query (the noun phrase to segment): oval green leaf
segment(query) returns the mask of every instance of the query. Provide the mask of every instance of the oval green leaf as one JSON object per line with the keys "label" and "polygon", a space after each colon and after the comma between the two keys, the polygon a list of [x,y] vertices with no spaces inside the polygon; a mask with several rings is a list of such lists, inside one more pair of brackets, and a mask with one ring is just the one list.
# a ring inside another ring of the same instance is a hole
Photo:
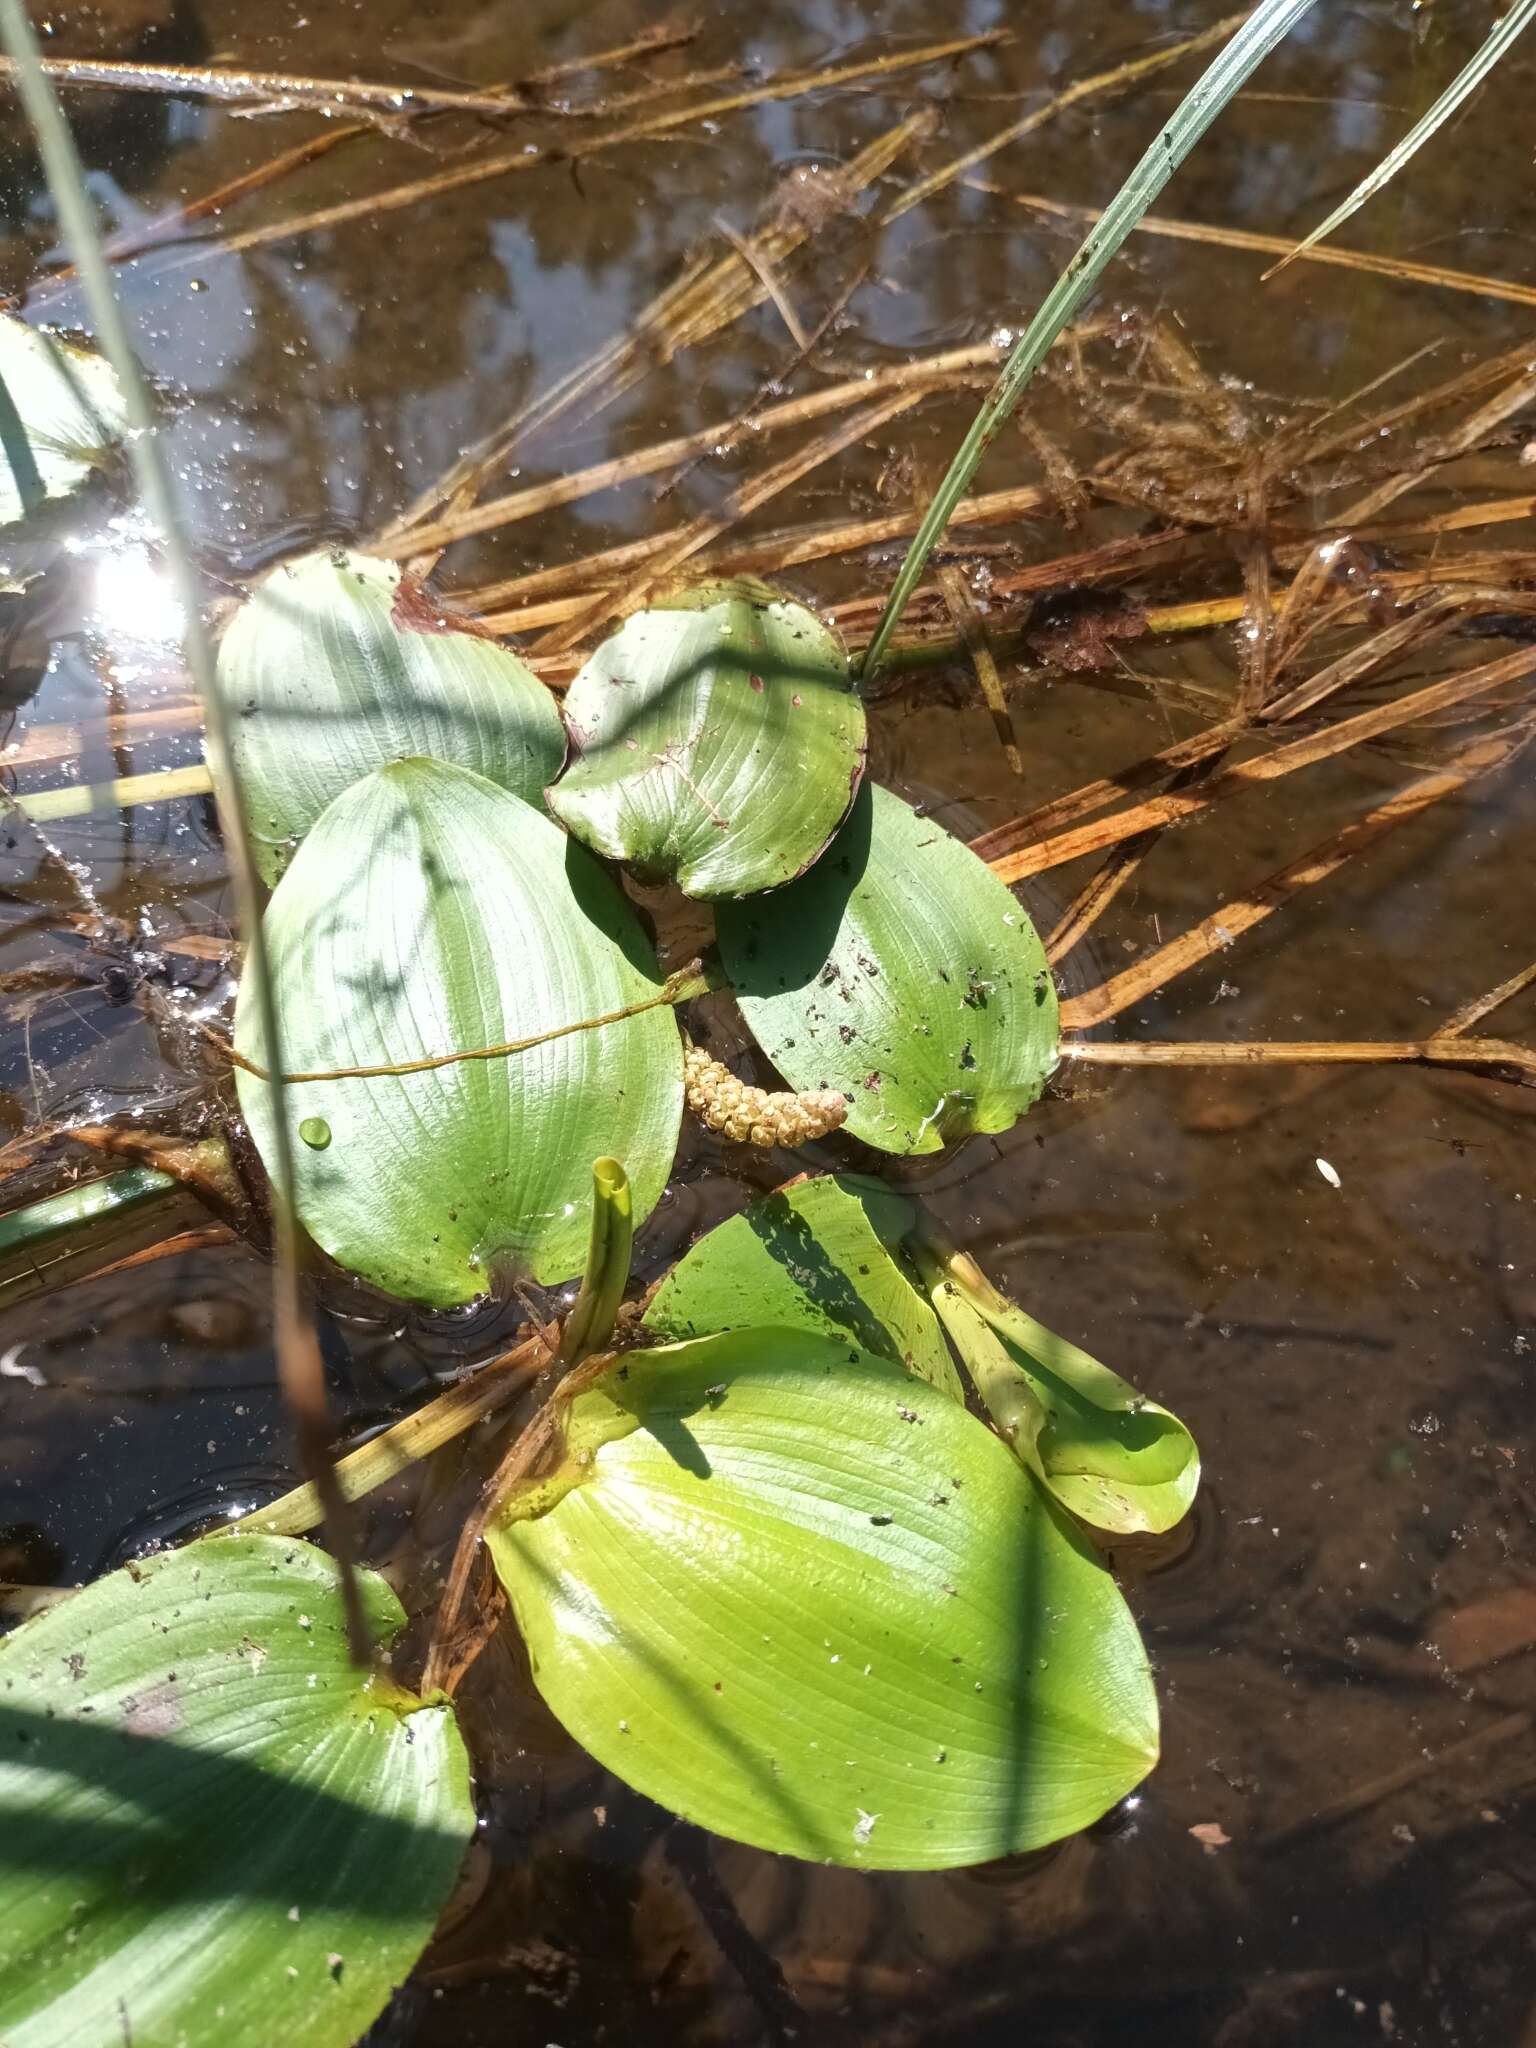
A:
{"label": "oval green leaf", "polygon": [[423,755],[466,767],[535,804],[565,759],[564,733],[550,694],[514,654],[443,612],[397,564],[338,549],[313,553],[280,566],[263,579],[229,625],[218,651],[218,683],[231,714],[233,755],[259,865],[266,880],[275,881],[326,806],[349,785],[391,760]]}
{"label": "oval green leaf", "polygon": [[629,617],[582,668],[565,699],[574,755],[564,777],[549,793],[549,805],[573,834],[607,858],[625,861],[650,878],[672,880],[693,897],[737,897],[787,884],[817,859],[847,813],[864,771],[865,717],[840,641],[812,612],[756,583],[740,581],[706,586]]}
{"label": "oval green leaf", "polygon": [[38,512],[45,504],[72,496],[108,461],[127,431],[126,408],[116,374],[104,357],[63,340],[12,315],[0,315],[0,528],[14,526]]}
{"label": "oval green leaf", "polygon": [[1035,1470],[1062,1506],[1091,1526],[1116,1533],[1160,1533],[1178,1524],[1191,1505],[1199,1486],[1200,1460],[1193,1436],[1179,1419],[1080,1348],[1053,1333],[986,1284],[957,1286],[954,1279],[936,1274],[932,1297],[990,1412],[1025,1463]]}
{"label": "oval green leaf", "polygon": [[[333,1561],[300,1542],[236,1535],[129,1565],[19,1628],[0,1649],[0,2034],[9,2048],[118,2048],[184,2042],[262,2048],[280,2040],[343,2048],[365,2031],[424,1948],[474,1832],[467,1759],[448,1704],[425,1704],[380,1673],[351,1666]],[[385,1581],[365,1572],[359,1580],[371,1636],[382,1648],[406,1618]]]}
{"label": "oval green leaf", "polygon": [[[675,1149],[682,1099],[682,1041],[650,948],[630,907],[597,862],[529,804],[462,768],[417,759],[383,767],[342,793],[314,827],[272,897],[265,923],[291,1074],[394,1065],[561,1033],[525,1051],[434,1066],[413,1074],[298,1082],[283,1092],[291,1126],[300,1221],[332,1258],[390,1293],[444,1308],[482,1295],[501,1267],[553,1284],[581,1270],[588,1238],[593,1158],[617,1156],[629,1173],[636,1220],[646,1217],[663,1189]],[[262,1079],[237,1071],[240,1106],[271,1169],[273,1093]],[[260,1068],[268,1067],[248,966],[235,1016],[236,1049]],[[569,1028],[647,1002],[653,1006],[595,1029]],[[303,1127],[320,1122],[330,1134],[323,1148],[302,1141]]]}
{"label": "oval green leaf", "polygon": [[850,1341],[866,1352],[893,1360],[959,1401],[965,1396],[933,1307],[891,1254],[915,1223],[918,1208],[912,1200],[862,1176],[820,1176],[791,1181],[709,1232],[672,1269],[644,1315],[645,1326],[665,1338],[684,1339],[752,1326],[803,1328]]}
{"label": "oval green leaf", "polygon": [[1157,1708],[1143,1647],[1117,1587],[1005,1446],[953,1400],[889,1361],[803,1330],[744,1331],[636,1354],[572,1404],[565,1463],[555,1476],[514,1496],[487,1538],[531,1652],[535,1681],[558,1718],[609,1770],[692,1822],[765,1849],[852,1866],[919,1869],[969,1864],[1040,1846],[1091,1822],[1147,1775],[1157,1756]]}
{"label": "oval green leaf", "polygon": [[795,1089],[840,1088],[851,1103],[846,1129],[872,1146],[897,1154],[928,1153],[971,1134],[1006,1131],[1036,1099],[1058,1056],[1058,1004],[1045,950],[1020,904],[967,847],[883,788],[866,785],[837,840],[811,872],[772,901],[722,906],[717,918],[720,951],[746,1021],[773,1063]]}

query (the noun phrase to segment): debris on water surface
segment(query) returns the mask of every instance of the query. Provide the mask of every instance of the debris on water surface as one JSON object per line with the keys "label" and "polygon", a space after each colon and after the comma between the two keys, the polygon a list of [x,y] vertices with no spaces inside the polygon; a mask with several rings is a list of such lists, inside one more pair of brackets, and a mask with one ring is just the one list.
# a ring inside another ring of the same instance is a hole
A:
{"label": "debris on water surface", "polygon": [[1220,1849],[1230,1845],[1231,1839],[1219,1823],[1214,1821],[1192,1825],[1188,1831],[1199,1842],[1207,1855],[1213,1855]]}

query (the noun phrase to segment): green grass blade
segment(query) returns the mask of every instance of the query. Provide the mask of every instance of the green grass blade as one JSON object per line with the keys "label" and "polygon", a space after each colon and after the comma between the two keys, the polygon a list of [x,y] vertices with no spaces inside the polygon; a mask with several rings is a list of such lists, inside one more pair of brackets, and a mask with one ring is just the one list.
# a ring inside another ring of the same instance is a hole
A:
{"label": "green grass blade", "polygon": [[938,488],[911,543],[861,666],[866,681],[877,672],[891,637],[928,561],[981,459],[1053,343],[1096,286],[1101,274],[1192,148],[1265,57],[1309,9],[1314,0],[1263,0],[1190,90],[1081,245],[1014,348]]}
{"label": "green grass blade", "polygon": [[1332,233],[1391,180],[1454,113],[1508,51],[1517,37],[1536,16],[1536,0],[1518,0],[1507,15],[1497,24],[1476,54],[1411,130],[1332,213],[1264,276],[1271,277]]}

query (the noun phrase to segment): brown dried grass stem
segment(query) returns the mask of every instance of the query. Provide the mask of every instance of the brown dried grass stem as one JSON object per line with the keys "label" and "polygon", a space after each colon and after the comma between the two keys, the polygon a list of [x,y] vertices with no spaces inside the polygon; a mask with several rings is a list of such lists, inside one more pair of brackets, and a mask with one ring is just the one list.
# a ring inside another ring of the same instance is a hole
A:
{"label": "brown dried grass stem", "polygon": [[1121,974],[1062,1003],[1062,1030],[1069,1032],[1105,1022],[1164,987],[1171,980],[1227,948],[1297,894],[1322,883],[1369,846],[1440,801],[1509,762],[1530,739],[1529,729],[1519,728],[1470,743],[1439,768],[1420,777],[1242,895],[1229,901],[1175,940],[1161,946]]}
{"label": "brown dried grass stem", "polygon": [[1404,1041],[1266,1041],[1210,1042],[1152,1041],[1129,1043],[1068,1041],[1061,1046],[1063,1056],[1077,1063],[1123,1066],[1164,1066],[1356,1064],[1434,1064],[1518,1074],[1528,1085],[1536,1085],[1536,1051],[1499,1039],[1451,1037],[1443,1033],[1431,1039]]}
{"label": "brown dried grass stem", "polygon": [[[1297,260],[1380,276],[1397,282],[1434,287],[1536,307],[1536,287],[1478,274],[1336,247],[1330,243],[1297,252]],[[1268,256],[1289,253],[1293,245],[1285,238],[1147,214],[1136,223],[1135,232],[1163,238],[1199,243],[1232,251]],[[1043,195],[1015,193],[985,180],[967,177],[968,186],[1046,215],[1078,223],[1092,223],[1101,217],[1101,209],[1062,202]]]}
{"label": "brown dried grass stem", "polygon": [[1037,109],[920,181],[884,212],[881,224],[887,224],[940,191],[998,152],[1018,142],[1078,104],[1123,91],[1159,71],[1222,42],[1247,19],[1246,11],[1229,15],[1193,37],[1123,63],[1111,69],[1074,82]]}
{"label": "brown dried grass stem", "polygon": [[582,606],[575,616],[536,642],[535,652],[548,656],[562,654],[579,645],[610,618],[637,609],[693,555],[776,496],[919,402],[923,393],[909,390],[896,392],[816,438],[784,461],[751,477],[730,494],[721,509],[690,521],[646,566],[642,573],[611,596],[606,594]]}
{"label": "brown dried grass stem", "polygon": [[1437,1037],[1444,1039],[1461,1035],[1536,982],[1536,961],[1483,995],[1461,1006],[1440,1029]]}
{"label": "brown dried grass stem", "polygon": [[[739,423],[724,419],[693,432],[485,501],[458,513],[391,529],[391,545],[401,553],[433,553],[464,539],[492,531],[609,489],[650,477],[700,455],[711,454]],[[845,380],[763,408],[748,420],[752,434],[762,436],[865,403],[889,390],[915,384],[935,389],[989,374],[1000,360],[1001,350],[990,343],[951,350],[873,371],[870,375]],[[497,584],[464,596],[487,604],[500,601],[513,586]]]}
{"label": "brown dried grass stem", "polygon": [[1182,821],[1239,792],[1325,760],[1457,704],[1482,697],[1536,672],[1536,647],[1524,647],[1507,656],[1393,700],[1228,769],[1198,789],[1156,796],[1125,812],[998,857],[991,862],[994,872],[1009,884],[1144,833]]}

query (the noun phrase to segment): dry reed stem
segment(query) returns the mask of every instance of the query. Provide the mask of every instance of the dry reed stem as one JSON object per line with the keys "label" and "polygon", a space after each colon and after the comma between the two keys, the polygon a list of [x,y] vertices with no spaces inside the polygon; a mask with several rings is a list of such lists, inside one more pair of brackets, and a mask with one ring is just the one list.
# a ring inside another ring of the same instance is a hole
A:
{"label": "dry reed stem", "polygon": [[[1161,838],[1165,828],[1159,825],[1136,835],[1114,849],[1109,858],[1086,883],[1045,941],[1048,960],[1054,966],[1083,940],[1133,878]],[[1210,771],[1210,763],[1203,762],[1185,767],[1175,778],[1170,793],[1177,794],[1184,786],[1202,784]]]}
{"label": "dry reed stem", "polygon": [[964,575],[954,565],[940,565],[936,576],[948,610],[973,668],[982,696],[990,711],[997,738],[1010,771],[1021,778],[1024,771],[1015,728],[984,621],[977,611]]}
{"label": "dry reed stem", "polygon": [[[733,247],[725,257],[699,256],[639,314],[626,334],[605,344],[550,387],[512,413],[500,426],[465,453],[384,531],[384,544],[398,547],[402,535],[444,506],[461,511],[520,440],[553,424],[590,397],[606,407],[679,352],[720,332],[767,297],[757,270]],[[838,191],[849,204],[935,123],[931,110],[923,109],[881,134],[837,174]],[[823,217],[790,210],[769,221],[752,236],[754,252],[773,266],[782,263],[826,223]]]}
{"label": "dry reed stem", "polygon": [[[409,525],[403,519],[390,529],[391,545],[401,553],[429,553],[612,488],[651,476],[712,450],[732,433],[736,420],[721,420],[701,429],[482,502],[455,515]],[[886,390],[918,383],[938,388],[957,379],[986,376],[1000,360],[1002,349],[987,343],[946,351],[876,370],[763,408],[749,418],[753,432],[761,436],[872,400]],[[501,585],[471,595],[494,602],[503,594]]]}
{"label": "dry reed stem", "polygon": [[808,334],[768,255],[749,238],[740,234],[723,216],[715,215],[712,226],[732,247],[757,277],[767,297],[775,306],[797,350],[803,356],[810,346]]}
{"label": "dry reed stem", "polygon": [[1107,1065],[1223,1066],[1234,1065],[1370,1064],[1391,1063],[1438,1064],[1486,1071],[1492,1069],[1518,1075],[1524,1085],[1536,1085],[1536,1051],[1497,1039],[1440,1036],[1412,1041],[1265,1041],[1209,1042],[1154,1041],[1132,1044],[1101,1042],[1063,1043],[1062,1055],[1077,1062]]}
{"label": "dry reed stem", "polygon": [[[246,198],[352,141],[376,136],[380,131],[377,122],[366,121],[324,130],[300,144],[279,153],[199,197],[115,236],[105,247],[109,261],[120,264],[177,237],[180,231],[200,220],[219,215]],[[523,88],[544,86],[575,74],[596,72],[688,43],[697,34],[693,27],[670,29],[663,26],[635,40],[589,56],[565,61],[528,76],[521,84]],[[60,293],[75,277],[74,265],[65,265],[27,294],[29,305],[45,303]],[[403,132],[435,118],[431,111],[402,112],[391,126],[391,132]],[[673,82],[676,88],[699,82],[697,77]],[[517,89],[505,86],[488,88],[494,92]]]}
{"label": "dry reed stem", "polygon": [[499,1599],[466,1644],[460,1638],[460,1619],[481,1543],[492,1520],[513,1488],[534,1474],[559,1443],[561,1418],[570,1401],[609,1371],[617,1354],[609,1352],[593,1356],[566,1374],[509,1449],[483,1487],[477,1505],[462,1528],[443,1593],[420,1688],[428,1696],[438,1687],[450,1694],[489,1636],[499,1611]]}
{"label": "dry reed stem", "polygon": [[[1399,282],[1430,286],[1497,299],[1524,306],[1536,306],[1536,287],[1438,266],[1428,265],[1342,248],[1330,243],[1299,252],[1297,260],[1381,276]],[[1211,245],[1232,251],[1269,255],[1288,252],[1293,245],[1284,238],[1146,214],[1135,225],[1134,233]],[[1089,225],[1103,217],[1100,209],[1058,201],[1042,195],[1016,193],[981,179],[966,177],[971,188],[1047,215]]]}
{"label": "dry reed stem", "polygon": [[1343,522],[1355,524],[1369,520],[1402,495],[1435,473],[1439,467],[1475,449],[1494,431],[1536,396],[1536,371],[1527,371],[1490,399],[1458,427],[1419,452],[1420,466],[1386,480],[1355,501],[1340,516]]}
{"label": "dry reed stem", "polygon": [[1527,648],[1375,707],[1229,769],[1188,794],[1171,791],[1110,817],[991,860],[992,871],[1009,884],[1097,851],[1147,831],[1180,822],[1241,791],[1328,759],[1449,707],[1486,695],[1536,672],[1536,646]]}
{"label": "dry reed stem", "polygon": [[605,150],[663,135],[696,122],[756,105],[884,75],[966,53],[999,40],[996,33],[987,33],[827,69],[818,73],[800,73],[739,92],[657,114],[612,130],[528,152],[521,147],[488,155],[438,173],[225,238],[198,252],[200,261],[208,255],[229,255],[349,224],[357,220],[409,208],[493,179],[549,164],[594,156]]}
{"label": "dry reed stem", "polygon": [[1510,761],[1532,737],[1528,729],[1518,729],[1479,740],[1460,750],[1443,765],[1412,782],[1239,897],[1232,899],[1180,936],[1101,985],[1063,1002],[1061,1014],[1062,1031],[1080,1030],[1108,1020],[1226,948],[1299,893],[1324,882],[1360,852],[1439,801]]}
{"label": "dry reed stem", "polygon": [[1026,137],[1076,105],[1120,91],[1173,64],[1200,53],[1225,39],[1248,18],[1246,11],[1227,16],[1194,37],[1128,61],[1101,73],[1076,81],[1039,108],[925,178],[898,199],[880,218],[884,226],[947,186],[1002,149]]}
{"label": "dry reed stem", "polygon": [[921,401],[921,391],[898,391],[818,437],[784,461],[749,478],[729,495],[723,506],[688,523],[636,578],[614,593],[601,595],[536,643],[535,652],[548,656],[566,653],[600,629],[611,616],[627,614],[643,605],[686,561],[729,528],[821,466]]}
{"label": "dry reed stem", "polygon": [[1536,961],[1485,994],[1463,1005],[1449,1018],[1436,1035],[1440,1039],[1456,1037],[1468,1032],[1470,1028],[1536,982]]}
{"label": "dry reed stem", "polygon": [[[377,83],[227,67],[44,57],[42,67],[59,85],[216,100],[229,105],[255,101],[263,112],[311,109],[329,114],[377,108],[394,122],[414,111],[455,111],[499,115],[528,110],[533,103],[519,96],[516,87],[475,90],[447,90],[408,84]],[[17,66],[8,58],[0,57],[0,81],[14,78]]]}
{"label": "dry reed stem", "polygon": [[1207,763],[1247,729],[1244,719],[1230,718],[1153,753],[1111,777],[1100,778],[983,833],[969,843],[979,857],[991,864],[1038,842],[1048,834],[1174,772]]}

